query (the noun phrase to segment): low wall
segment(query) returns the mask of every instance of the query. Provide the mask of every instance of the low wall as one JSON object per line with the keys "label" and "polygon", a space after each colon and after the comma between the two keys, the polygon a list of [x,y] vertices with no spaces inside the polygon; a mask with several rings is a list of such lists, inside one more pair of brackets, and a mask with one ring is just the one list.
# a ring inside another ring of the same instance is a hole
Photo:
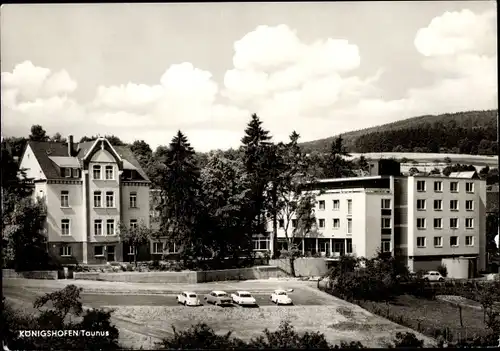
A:
{"label": "low wall", "polygon": [[256,267],[236,269],[201,271],[197,272],[197,283],[218,281],[235,280],[265,279],[283,277],[288,275],[280,270],[275,266],[263,266],[261,267]]}
{"label": "low wall", "polygon": [[[323,258],[304,258],[295,258],[294,265],[296,276],[308,277],[317,276],[322,276],[328,272],[327,261]],[[291,269],[289,259],[284,258],[282,259],[272,259],[268,262],[271,266],[275,266],[287,273],[291,275]]]}
{"label": "low wall", "polygon": [[58,271],[31,271],[17,272],[13,269],[2,269],[2,278],[18,278],[35,279],[58,280]]}
{"label": "low wall", "polygon": [[87,280],[96,280],[122,282],[145,283],[198,283],[218,281],[235,280],[266,279],[286,276],[287,275],[276,267],[265,266],[263,267],[258,267],[235,269],[207,271],[166,272],[130,272],[110,273],[88,272],[74,272],[74,279]]}
{"label": "low wall", "polygon": [[121,282],[146,283],[197,283],[197,272],[130,272],[108,273],[102,273],[74,272],[74,279],[95,280]]}

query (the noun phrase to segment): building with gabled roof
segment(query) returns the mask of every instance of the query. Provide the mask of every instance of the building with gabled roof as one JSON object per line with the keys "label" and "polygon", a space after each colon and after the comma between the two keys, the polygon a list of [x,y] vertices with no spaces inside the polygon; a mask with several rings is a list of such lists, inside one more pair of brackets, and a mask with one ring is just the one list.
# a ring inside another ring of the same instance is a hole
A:
{"label": "building with gabled roof", "polygon": [[25,169],[27,178],[34,180],[34,196],[43,199],[47,207],[46,229],[49,251],[64,264],[77,263],[99,264],[114,261],[128,260],[127,256],[133,254],[132,249],[121,243],[118,233],[119,222],[132,226],[142,221],[149,226],[149,195],[150,181],[131,151],[127,146],[113,146],[103,137],[91,142],[75,143],[70,135],[67,143],[55,142],[42,142],[28,141],[20,163],[20,169]]}

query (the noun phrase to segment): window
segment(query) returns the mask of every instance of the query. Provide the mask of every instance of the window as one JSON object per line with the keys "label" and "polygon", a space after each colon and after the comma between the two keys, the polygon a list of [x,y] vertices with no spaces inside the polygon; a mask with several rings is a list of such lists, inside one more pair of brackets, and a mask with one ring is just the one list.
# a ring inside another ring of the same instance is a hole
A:
{"label": "window", "polygon": [[325,210],[325,202],[324,200],[320,200],[319,203],[319,210]]}
{"label": "window", "polygon": [[108,165],[106,166],[105,167],[105,179],[108,180],[113,180],[114,178],[113,171],[113,167],[112,165]]}
{"label": "window", "polygon": [[72,256],[72,248],[69,246],[65,245],[60,247],[60,256],[63,257],[68,257]]}
{"label": "window", "polygon": [[113,191],[110,191],[106,192],[106,207],[109,208],[113,208],[114,206],[114,195]]}
{"label": "window", "polygon": [[441,229],[442,227],[442,218],[434,218],[433,220],[433,224],[435,229]]}
{"label": "window", "polygon": [[319,219],[319,226],[320,228],[324,228],[325,226],[325,219]]}
{"label": "window", "polygon": [[434,181],[434,191],[437,192],[442,192],[442,181]]}
{"label": "window", "polygon": [[98,208],[102,207],[102,204],[101,191],[95,191],[94,194],[94,207]]}
{"label": "window", "polygon": [[450,182],[450,192],[458,192],[458,182],[454,181],[452,182]]}
{"label": "window", "polygon": [[70,235],[70,220],[68,219],[62,219],[61,222],[61,235]]}
{"label": "window", "polygon": [[423,211],[421,210],[426,210],[426,200],[424,199],[417,199],[417,210]]}
{"label": "window", "polygon": [[333,221],[333,228],[336,229],[340,228],[340,219],[338,218],[334,218]]}
{"label": "window", "polygon": [[346,239],[346,253],[351,253],[353,252],[352,247],[352,239]]}
{"label": "window", "polygon": [[442,237],[440,236],[435,236],[434,239],[434,246],[437,247],[442,247]]}
{"label": "window", "polygon": [[72,177],[75,178],[80,178],[80,169],[75,168],[71,170],[73,171],[72,173]]}
{"label": "window", "polygon": [[466,212],[467,211],[473,211],[474,209],[474,201],[472,200],[466,200],[465,205]]}
{"label": "window", "polygon": [[474,237],[472,236],[466,236],[465,239],[465,245],[468,246],[474,246]]}
{"label": "window", "polygon": [[466,218],[465,221],[465,225],[466,229],[473,229],[474,227],[474,219],[472,218]]}
{"label": "window", "polygon": [[99,165],[94,165],[93,168],[93,179],[101,179],[101,166]]}
{"label": "window", "polygon": [[453,229],[457,229],[458,227],[458,218],[450,218],[450,228]]}
{"label": "window", "polygon": [[264,250],[268,250],[269,248],[269,238],[263,235],[259,235],[253,238],[254,247],[254,250],[258,250],[259,251]]}
{"label": "window", "polygon": [[63,168],[63,171],[64,177],[71,177],[72,173],[72,169],[70,168]]}
{"label": "window", "polygon": [[106,222],[106,234],[109,235],[115,235],[115,223],[114,219],[108,219]]}
{"label": "window", "polygon": [[137,219],[131,219],[130,222],[130,228],[132,229],[136,229],[137,227]]}
{"label": "window", "polygon": [[279,219],[278,224],[279,228],[284,228],[284,219]]}
{"label": "window", "polygon": [[168,253],[177,253],[177,245],[174,243],[167,243],[165,246],[165,251]]}
{"label": "window", "polygon": [[99,257],[105,256],[104,255],[104,246],[95,246],[94,249],[94,256]]}
{"label": "window", "polygon": [[451,236],[450,239],[450,246],[453,247],[457,247],[459,244],[459,240],[458,236]]}
{"label": "window", "polygon": [[154,242],[153,245],[153,254],[162,254],[164,250],[163,243],[161,242]]}
{"label": "window", "polygon": [[297,226],[297,219],[292,219],[292,228],[296,228]]}
{"label": "window", "polygon": [[61,191],[61,207],[68,208],[69,206],[69,191]]}
{"label": "window", "polygon": [[129,246],[128,255],[134,255],[135,253],[135,247],[133,246]]}
{"label": "window", "polygon": [[349,199],[347,201],[347,213],[348,215],[352,215],[352,201],[353,200]]}
{"label": "window", "polygon": [[426,190],[426,182],[422,180],[418,180],[420,181],[417,181],[417,191],[420,192],[425,192]]}
{"label": "window", "polygon": [[439,211],[443,209],[442,202],[442,200],[434,200],[434,210],[435,210]]}
{"label": "window", "polygon": [[103,235],[102,226],[102,221],[101,219],[97,219],[95,220],[94,221],[94,235]]}
{"label": "window", "polygon": [[340,200],[333,200],[333,210],[339,210],[340,208]]}
{"label": "window", "polygon": [[422,248],[426,247],[426,238],[424,237],[417,237],[417,247]]}
{"label": "window", "polygon": [[450,210],[453,211],[458,211],[459,207],[458,202],[458,200],[450,200]]}
{"label": "window", "polygon": [[382,199],[381,202],[381,208],[384,209],[390,209],[391,207],[391,200],[389,199]]}
{"label": "window", "polygon": [[384,229],[390,229],[391,227],[391,218],[382,218],[382,223],[381,227]]}
{"label": "window", "polygon": [[425,229],[426,227],[426,219],[424,218],[417,218],[417,229]]}
{"label": "window", "polygon": [[347,234],[352,234],[352,219],[348,218],[350,219],[347,219]]}
{"label": "window", "polygon": [[137,208],[137,193],[133,192],[131,193],[130,194],[130,208]]}
{"label": "window", "polygon": [[391,241],[389,240],[382,240],[381,244],[381,248],[382,252],[390,252],[391,250]]}
{"label": "window", "polygon": [[469,193],[474,193],[474,183],[472,182],[467,182],[466,185],[466,192]]}

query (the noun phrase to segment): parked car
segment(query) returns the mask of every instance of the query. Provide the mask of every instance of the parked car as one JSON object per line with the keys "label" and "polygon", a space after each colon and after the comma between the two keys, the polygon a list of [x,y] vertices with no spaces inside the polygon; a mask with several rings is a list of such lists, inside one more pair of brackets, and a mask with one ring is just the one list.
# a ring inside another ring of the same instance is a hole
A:
{"label": "parked car", "polygon": [[255,299],[249,292],[245,291],[238,291],[235,293],[231,294],[232,301],[237,304],[240,305],[256,306],[258,304],[257,303]]}
{"label": "parked car", "polygon": [[201,305],[200,301],[196,293],[187,291],[183,292],[177,296],[177,302],[182,304],[186,306],[197,306]]}
{"label": "parked car", "polygon": [[213,291],[206,296],[205,295],[205,299],[207,303],[217,305],[223,306],[224,305],[230,305],[232,304],[232,300],[230,296],[225,292],[223,291]]}
{"label": "parked car", "polygon": [[293,303],[292,299],[288,296],[287,292],[283,290],[275,290],[271,295],[271,301],[277,305],[292,305]]}
{"label": "parked car", "polygon": [[423,279],[426,281],[437,281],[442,282],[445,280],[444,278],[439,272],[435,271],[428,271],[424,276],[423,274]]}

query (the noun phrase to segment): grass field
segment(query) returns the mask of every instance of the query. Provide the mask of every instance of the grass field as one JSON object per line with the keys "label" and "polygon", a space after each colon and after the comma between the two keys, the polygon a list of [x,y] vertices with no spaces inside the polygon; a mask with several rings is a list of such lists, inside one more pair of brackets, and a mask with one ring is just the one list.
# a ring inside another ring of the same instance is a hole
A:
{"label": "grass field", "polygon": [[467,307],[462,307],[462,314],[463,328],[460,324],[460,320],[459,309],[450,303],[438,300],[428,300],[407,295],[403,295],[396,298],[391,304],[372,302],[361,303],[362,307],[368,310],[386,317],[388,312],[394,318],[403,317],[406,325],[428,336],[433,337],[435,330],[443,330],[448,327],[452,340],[457,340],[460,338],[468,338],[477,335],[485,336],[488,332],[483,321],[483,311],[478,309]]}

